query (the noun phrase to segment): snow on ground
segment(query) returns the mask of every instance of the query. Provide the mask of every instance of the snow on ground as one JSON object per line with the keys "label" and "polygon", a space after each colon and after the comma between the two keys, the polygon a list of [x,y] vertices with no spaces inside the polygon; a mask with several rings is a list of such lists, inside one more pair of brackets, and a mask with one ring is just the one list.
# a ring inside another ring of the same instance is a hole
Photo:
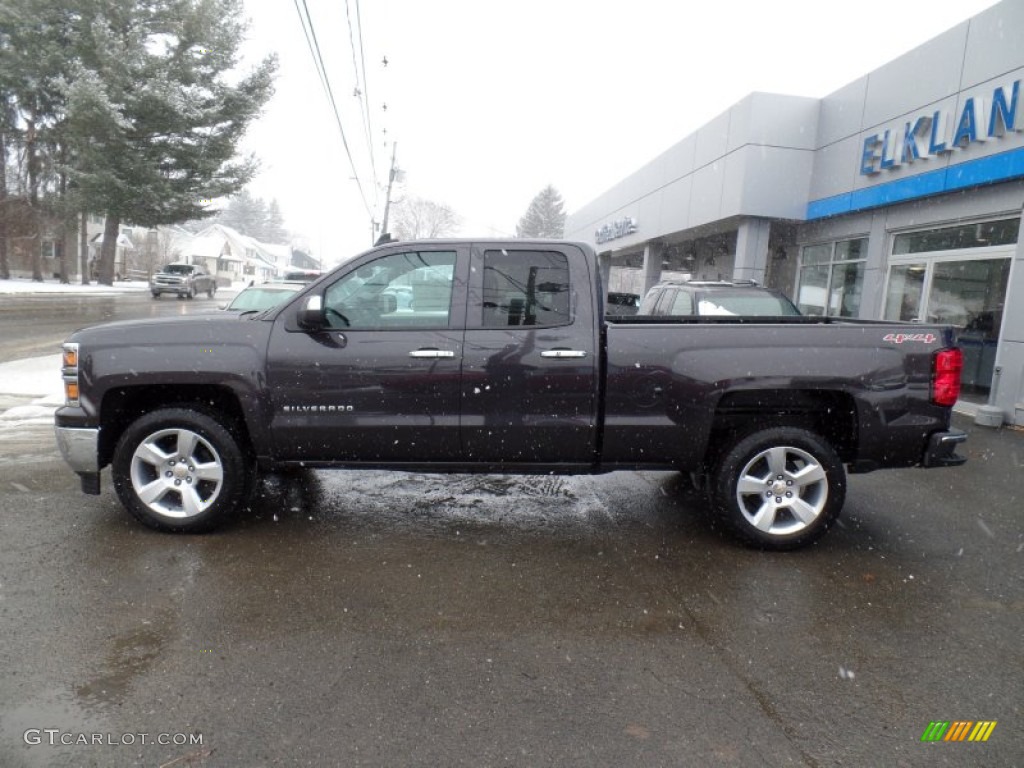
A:
{"label": "snow on ground", "polygon": [[[74,280],[69,284],[62,284],[53,279],[37,282],[23,278],[0,280],[0,295],[50,294],[65,293],[95,296],[106,296],[125,293],[144,292],[148,290],[148,283],[144,280],[118,282],[111,286],[99,285],[94,282],[85,286]],[[235,281],[230,287],[219,285],[217,293],[241,290],[249,281]]]}
{"label": "snow on ground", "polygon": [[74,281],[69,284],[62,284],[58,281],[52,279],[41,282],[36,282],[29,279],[19,278],[0,280],[0,294],[39,294],[70,293],[88,295],[107,295],[143,291],[149,287],[145,281],[136,281],[120,282],[112,286],[99,285],[95,283],[86,286]]}
{"label": "snow on ground", "polygon": [[61,353],[19,360],[0,364],[0,394],[42,398],[55,395],[63,399],[63,392],[61,376]]}
{"label": "snow on ground", "polygon": [[62,355],[58,354],[0,363],[0,398],[9,401],[19,401],[23,399],[28,402],[16,404],[0,412],[0,429],[8,429],[27,424],[52,424],[55,410],[64,403],[63,386],[60,372]]}

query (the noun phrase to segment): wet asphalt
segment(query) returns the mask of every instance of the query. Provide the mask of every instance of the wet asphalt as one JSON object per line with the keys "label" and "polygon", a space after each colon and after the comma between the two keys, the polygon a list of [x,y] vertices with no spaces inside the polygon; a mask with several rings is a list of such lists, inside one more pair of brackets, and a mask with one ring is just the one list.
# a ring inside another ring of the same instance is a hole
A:
{"label": "wet asphalt", "polygon": [[[105,471],[101,497],[82,496],[44,426],[0,433],[0,766],[1008,766],[1024,764],[1024,643],[1024,528],[1024,433],[981,429],[958,419],[971,433],[968,464],[960,469],[891,471],[852,477],[843,522],[809,551],[767,554],[739,547],[714,523],[701,496],[673,473],[622,473],[590,478],[404,475],[384,472],[310,472],[264,478],[253,510],[218,533],[201,536],[160,535],[139,526],[118,506]],[[986,743],[921,743],[923,731],[934,721],[997,721]]]}

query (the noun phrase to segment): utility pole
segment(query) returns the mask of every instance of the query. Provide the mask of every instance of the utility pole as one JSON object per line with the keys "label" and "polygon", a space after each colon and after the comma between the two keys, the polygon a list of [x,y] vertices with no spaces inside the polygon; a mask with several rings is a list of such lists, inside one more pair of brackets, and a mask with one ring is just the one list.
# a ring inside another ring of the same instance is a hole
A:
{"label": "utility pole", "polygon": [[393,142],[393,150],[391,164],[389,172],[389,180],[386,195],[386,200],[381,229],[381,234],[378,242],[386,242],[383,238],[388,237],[388,226],[389,210],[391,199],[392,186],[397,175],[395,163],[395,159],[397,147],[397,142]]}

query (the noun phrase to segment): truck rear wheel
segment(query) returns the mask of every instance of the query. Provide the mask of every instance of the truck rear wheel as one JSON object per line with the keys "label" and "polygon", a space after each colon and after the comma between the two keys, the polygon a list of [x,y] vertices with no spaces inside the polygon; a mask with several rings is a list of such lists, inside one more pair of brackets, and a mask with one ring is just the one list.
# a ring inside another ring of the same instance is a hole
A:
{"label": "truck rear wheel", "polygon": [[254,473],[236,429],[231,423],[223,423],[211,413],[189,406],[164,408],[142,416],[129,426],[119,440],[113,456],[112,475],[115,489],[123,505],[142,523],[157,530],[175,532],[198,532],[210,530],[224,521],[250,494],[254,481]]}
{"label": "truck rear wheel", "polygon": [[749,434],[728,447],[712,472],[710,494],[716,510],[745,542],[761,549],[788,550],[808,545],[822,536],[838,517],[845,499],[846,477],[842,462],[829,444],[814,432],[792,427],[775,427]]}

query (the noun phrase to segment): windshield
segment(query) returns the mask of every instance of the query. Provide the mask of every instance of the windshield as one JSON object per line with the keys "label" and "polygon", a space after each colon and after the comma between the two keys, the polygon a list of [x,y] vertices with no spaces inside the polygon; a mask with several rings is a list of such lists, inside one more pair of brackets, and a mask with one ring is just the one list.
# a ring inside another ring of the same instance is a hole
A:
{"label": "windshield", "polygon": [[164,267],[162,271],[168,274],[190,274],[195,270],[195,266],[189,265],[172,264]]}
{"label": "windshield", "polygon": [[296,292],[299,286],[294,288],[280,287],[269,288],[265,287],[256,287],[247,289],[238,294],[232,302],[228,305],[227,309],[233,311],[261,311],[278,305]]}
{"label": "windshield", "polygon": [[800,313],[791,302],[781,296],[768,293],[756,293],[748,291],[737,291],[735,292],[716,292],[705,296],[698,303],[699,315],[773,316],[799,316]]}

